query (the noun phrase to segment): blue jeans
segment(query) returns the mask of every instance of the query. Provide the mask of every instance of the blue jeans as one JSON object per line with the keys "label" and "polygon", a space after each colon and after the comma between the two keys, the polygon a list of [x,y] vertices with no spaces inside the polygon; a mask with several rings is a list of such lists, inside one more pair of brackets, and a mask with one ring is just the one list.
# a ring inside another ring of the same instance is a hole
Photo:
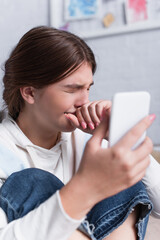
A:
{"label": "blue jeans", "polygon": [[[121,192],[116,195],[106,199],[102,201],[95,205],[87,215],[85,220],[81,223],[80,229],[86,233],[93,240],[101,240],[109,234],[124,222],[132,210],[136,205],[140,205],[140,210],[139,219],[136,224],[137,230],[138,239],[143,240],[145,235],[147,225],[150,211],[151,213],[152,204],[148,197],[144,186],[142,182],[138,182],[138,183],[128,189]],[[29,212],[37,207],[46,200],[53,194],[58,190],[62,188],[64,185],[57,177],[46,171],[34,168],[29,168],[12,174],[6,181],[3,185],[0,190],[0,206],[5,212],[8,218],[8,223],[14,220],[25,216]]]}

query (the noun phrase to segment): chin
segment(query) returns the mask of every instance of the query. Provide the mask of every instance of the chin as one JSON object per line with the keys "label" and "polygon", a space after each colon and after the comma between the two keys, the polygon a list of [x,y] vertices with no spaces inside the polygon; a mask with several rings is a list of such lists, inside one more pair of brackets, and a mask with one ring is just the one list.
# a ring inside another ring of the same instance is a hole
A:
{"label": "chin", "polygon": [[71,127],[67,127],[62,130],[62,132],[73,132],[76,128],[77,127],[69,126]]}
{"label": "chin", "polygon": [[[62,125],[61,131],[64,132],[72,132],[77,128],[74,126],[66,119],[62,124],[61,127]],[[66,120],[67,120],[67,121],[66,122]]]}

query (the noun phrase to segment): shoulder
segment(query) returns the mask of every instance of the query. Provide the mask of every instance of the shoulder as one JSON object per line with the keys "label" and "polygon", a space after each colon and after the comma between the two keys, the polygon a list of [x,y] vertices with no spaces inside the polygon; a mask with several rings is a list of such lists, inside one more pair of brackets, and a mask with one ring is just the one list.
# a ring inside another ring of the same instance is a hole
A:
{"label": "shoulder", "polygon": [[9,124],[10,126],[8,127],[12,127],[12,122],[11,124],[8,122],[2,121],[4,122],[0,123],[0,177],[5,178],[15,171],[18,171],[24,169],[24,166],[17,152],[17,148],[15,143],[13,140],[12,135],[7,127]]}
{"label": "shoulder", "polygon": [[13,144],[12,137],[11,137],[9,129],[8,130],[7,126],[12,125],[6,120],[2,120],[4,121],[0,123],[0,144],[2,144],[9,148],[12,146],[13,146]]}

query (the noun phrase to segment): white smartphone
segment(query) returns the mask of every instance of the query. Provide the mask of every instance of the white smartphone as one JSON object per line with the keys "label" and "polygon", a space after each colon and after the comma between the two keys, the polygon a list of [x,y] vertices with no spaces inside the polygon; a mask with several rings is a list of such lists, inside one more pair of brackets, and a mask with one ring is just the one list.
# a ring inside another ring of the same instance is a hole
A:
{"label": "white smartphone", "polygon": [[[116,93],[113,98],[112,108],[111,113],[109,131],[109,146],[112,146],[118,142],[127,132],[143,118],[149,114],[150,104],[150,95],[148,92],[144,91],[138,91],[136,92],[126,92]],[[146,135],[146,131],[132,148],[133,149],[134,149],[138,146],[144,141]]]}

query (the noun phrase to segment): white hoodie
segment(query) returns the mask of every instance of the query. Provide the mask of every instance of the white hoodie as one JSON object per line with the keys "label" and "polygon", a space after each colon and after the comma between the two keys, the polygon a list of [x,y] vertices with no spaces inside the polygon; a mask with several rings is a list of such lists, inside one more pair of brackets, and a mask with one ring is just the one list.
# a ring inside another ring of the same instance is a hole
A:
{"label": "white hoodie", "polygon": [[[0,125],[0,178],[5,179],[12,173],[26,168],[35,167],[48,171],[58,177],[65,184],[69,181],[77,170],[79,166],[85,143],[88,139],[88,135],[79,130],[77,130],[72,133],[63,133],[58,144],[49,150],[34,145],[23,133],[15,122],[10,118],[6,118]],[[0,208],[0,240],[34,240],[36,239],[41,240],[47,239],[48,240],[67,240],[84,219],[79,220],[73,219],[65,213],[61,201],[59,194],[59,190],[55,194],[37,208],[29,213],[25,216],[8,224],[5,213]],[[148,193],[154,205],[154,209],[152,213],[155,217],[160,217],[160,166],[151,156],[151,163],[147,170],[146,175],[143,180],[147,188]]]}

